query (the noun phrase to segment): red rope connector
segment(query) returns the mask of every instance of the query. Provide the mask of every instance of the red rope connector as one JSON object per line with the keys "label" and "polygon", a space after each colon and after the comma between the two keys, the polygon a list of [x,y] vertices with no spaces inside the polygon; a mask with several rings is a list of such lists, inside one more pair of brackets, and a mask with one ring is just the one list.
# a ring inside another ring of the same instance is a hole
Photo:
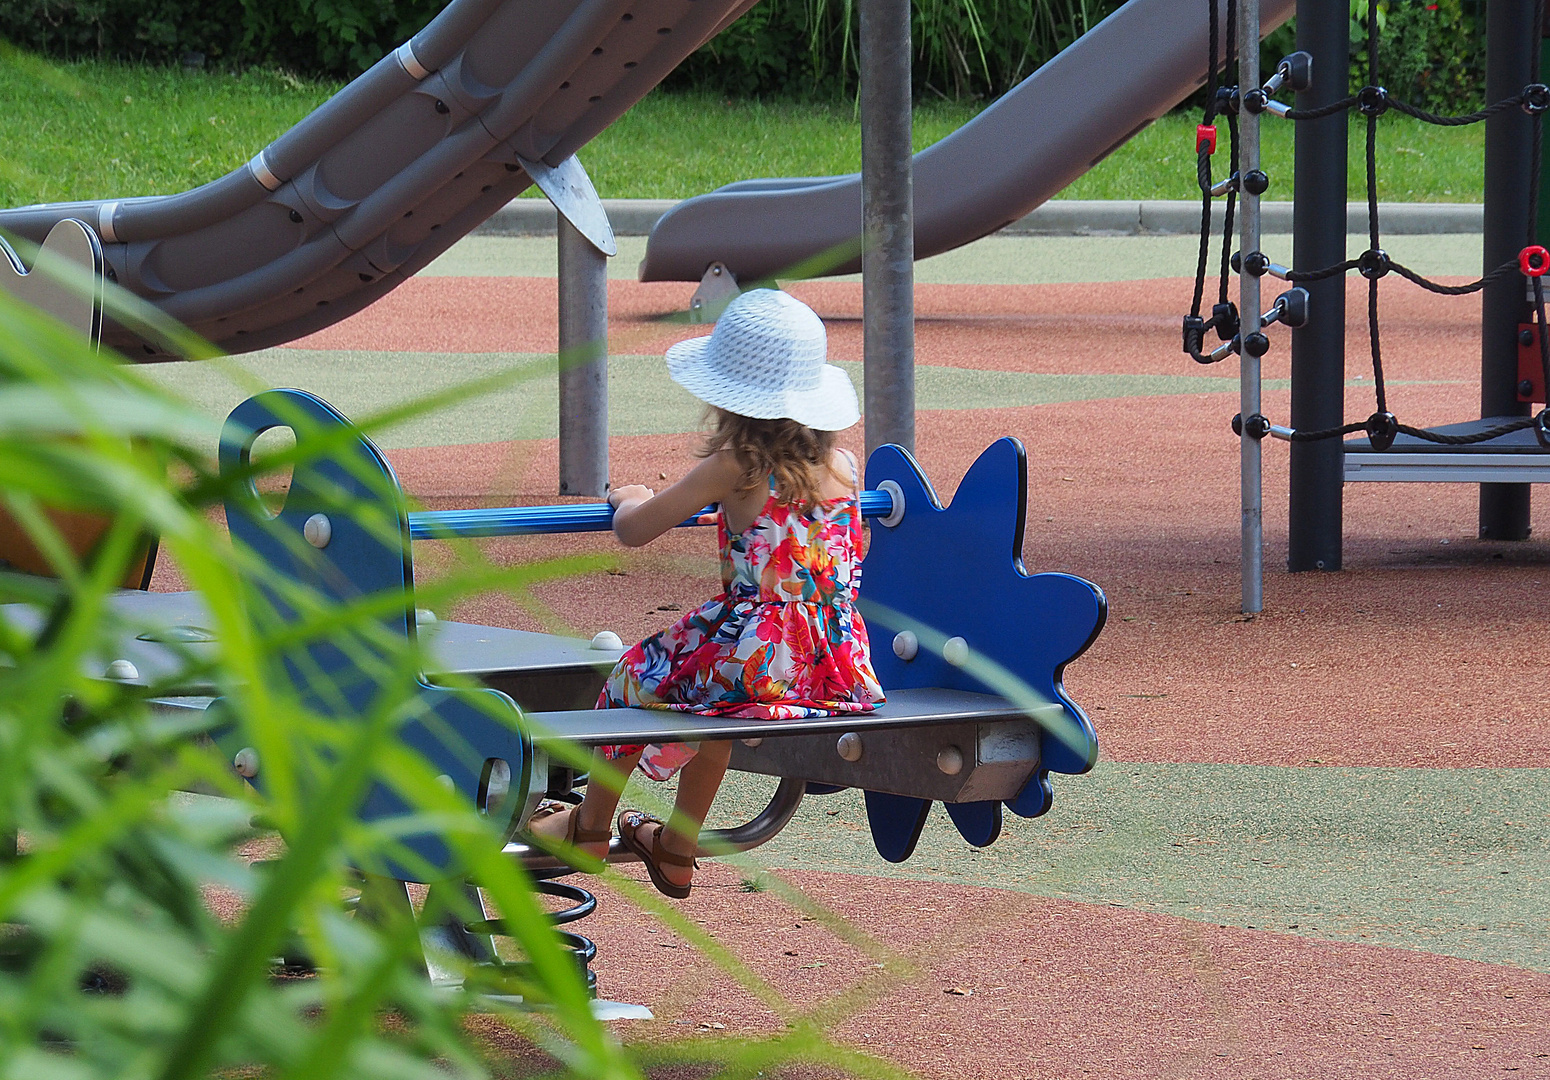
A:
{"label": "red rope connector", "polygon": [[1196,154],[1203,149],[1209,154],[1214,154],[1217,147],[1217,128],[1213,125],[1202,124],[1197,126]]}
{"label": "red rope connector", "polygon": [[1518,260],[1521,272],[1527,277],[1540,277],[1550,270],[1550,251],[1543,246],[1533,245],[1522,248]]}

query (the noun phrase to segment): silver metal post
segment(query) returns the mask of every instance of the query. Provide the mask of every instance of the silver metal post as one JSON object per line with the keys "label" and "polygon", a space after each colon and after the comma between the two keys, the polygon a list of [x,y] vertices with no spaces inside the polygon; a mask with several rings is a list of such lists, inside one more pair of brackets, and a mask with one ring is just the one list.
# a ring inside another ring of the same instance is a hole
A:
{"label": "silver metal post", "polygon": [[894,443],[913,451],[915,430],[913,275],[914,247],[911,128],[912,124],[910,0],[860,0],[860,58],[862,147],[864,376],[865,445],[868,454],[879,445]]}
{"label": "silver metal post", "polygon": [[558,223],[559,395],[559,494],[564,495],[602,497],[608,490],[607,284],[607,257],[561,214]]}
{"label": "silver metal post", "polygon": [[[1250,429],[1249,418],[1261,413],[1261,358],[1252,355],[1247,345],[1250,335],[1260,332],[1260,278],[1248,273],[1240,273],[1240,321],[1242,340],[1240,375],[1240,414],[1243,420],[1240,444],[1242,612],[1255,614],[1263,609],[1263,548],[1261,442]],[[1241,101],[1246,91],[1259,86],[1260,13],[1258,0],[1245,0],[1238,5],[1239,83]],[[1239,175],[1244,176],[1260,167],[1259,116],[1246,108],[1239,111],[1240,152]],[[1240,189],[1240,250],[1245,257],[1260,250],[1260,196]]]}

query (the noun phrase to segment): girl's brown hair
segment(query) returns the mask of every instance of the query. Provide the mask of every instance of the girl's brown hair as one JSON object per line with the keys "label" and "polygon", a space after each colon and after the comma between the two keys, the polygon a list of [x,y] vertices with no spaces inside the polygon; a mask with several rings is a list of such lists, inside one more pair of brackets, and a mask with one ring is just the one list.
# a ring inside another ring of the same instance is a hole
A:
{"label": "girl's brown hair", "polygon": [[754,419],[711,406],[706,420],[714,420],[714,427],[697,456],[707,457],[724,449],[730,449],[743,469],[737,485],[738,491],[749,491],[764,485],[767,477],[773,477],[774,485],[782,500],[804,511],[822,501],[821,485],[826,474],[846,479],[833,468],[833,452],[837,439],[836,432],[815,430],[791,419]]}

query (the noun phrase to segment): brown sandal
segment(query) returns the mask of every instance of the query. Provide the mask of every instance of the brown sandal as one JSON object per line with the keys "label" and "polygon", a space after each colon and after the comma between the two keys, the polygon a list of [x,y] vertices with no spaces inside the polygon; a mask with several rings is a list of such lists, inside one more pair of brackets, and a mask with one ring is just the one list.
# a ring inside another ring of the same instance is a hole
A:
{"label": "brown sandal", "polygon": [[[661,840],[666,827],[660,820],[637,810],[626,810],[617,818],[618,834],[623,845],[638,857],[646,869],[652,883],[662,894],[674,899],[685,899],[690,895],[693,883],[681,885],[668,880],[661,872],[662,864],[698,869],[694,857],[673,852],[663,847]],[[649,849],[637,839],[637,832],[642,826],[656,823],[659,828]]]}
{"label": "brown sandal", "polygon": [[529,820],[528,824],[570,810],[566,831],[562,839],[565,844],[576,847],[582,844],[600,843],[607,844],[611,842],[613,834],[609,829],[579,829],[580,805],[568,803],[560,800],[544,800]]}

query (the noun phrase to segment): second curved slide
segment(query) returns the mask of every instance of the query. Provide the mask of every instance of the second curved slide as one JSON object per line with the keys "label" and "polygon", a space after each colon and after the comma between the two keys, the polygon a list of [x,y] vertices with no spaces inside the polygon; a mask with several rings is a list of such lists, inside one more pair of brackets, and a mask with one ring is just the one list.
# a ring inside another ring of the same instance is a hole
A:
{"label": "second curved slide", "polygon": [[[1203,84],[1208,70],[1208,0],[1131,0],[957,131],[914,157],[915,257],[936,255],[984,237],[1034,210]],[[654,227],[638,274],[643,281],[699,281],[712,263],[723,262],[740,282],[859,271],[862,218],[860,175],[743,181],[677,204]],[[1261,25],[1266,34],[1293,15],[1295,0],[1261,0]],[[1225,41],[1226,2],[1218,0]]]}

